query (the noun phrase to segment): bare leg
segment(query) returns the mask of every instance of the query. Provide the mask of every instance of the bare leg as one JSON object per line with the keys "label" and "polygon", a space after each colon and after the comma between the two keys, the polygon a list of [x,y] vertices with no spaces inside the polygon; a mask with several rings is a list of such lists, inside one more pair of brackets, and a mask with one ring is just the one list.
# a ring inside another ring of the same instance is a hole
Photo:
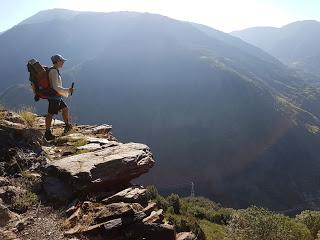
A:
{"label": "bare leg", "polygon": [[62,116],[65,123],[66,124],[70,123],[69,122],[69,111],[68,107],[66,107],[62,109]]}
{"label": "bare leg", "polygon": [[46,116],[45,122],[46,126],[46,130],[50,130],[52,121],[52,114],[49,114],[49,112]]}

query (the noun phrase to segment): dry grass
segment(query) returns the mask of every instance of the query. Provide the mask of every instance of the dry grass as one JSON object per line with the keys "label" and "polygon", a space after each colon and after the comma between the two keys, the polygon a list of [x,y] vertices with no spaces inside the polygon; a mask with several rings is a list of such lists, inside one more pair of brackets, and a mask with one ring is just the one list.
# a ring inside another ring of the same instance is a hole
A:
{"label": "dry grass", "polygon": [[76,147],[78,147],[88,144],[88,141],[85,139],[74,139],[67,136],[62,136],[57,139],[57,145],[60,146],[65,145],[63,144],[69,143]]}
{"label": "dry grass", "polygon": [[1,111],[6,109],[4,105],[0,103],[0,111]]}
{"label": "dry grass", "polygon": [[30,207],[36,205],[39,201],[38,197],[35,193],[28,191],[27,192],[20,195],[16,197],[13,206],[13,208],[19,212],[24,212]]}
{"label": "dry grass", "polygon": [[4,119],[5,115],[5,113],[3,112],[1,112],[5,110],[5,106],[4,105],[0,103],[0,120]]}
{"label": "dry grass", "polygon": [[74,154],[76,155],[88,153],[90,152],[87,150],[82,149],[84,150],[79,150]]}
{"label": "dry grass", "polygon": [[79,139],[72,144],[76,147],[78,147],[83,146],[89,143],[88,142],[86,139]]}
{"label": "dry grass", "polygon": [[37,116],[36,115],[34,112],[35,112],[35,109],[32,107],[24,107],[22,108],[17,112],[26,122],[29,127],[33,127],[35,124]]}

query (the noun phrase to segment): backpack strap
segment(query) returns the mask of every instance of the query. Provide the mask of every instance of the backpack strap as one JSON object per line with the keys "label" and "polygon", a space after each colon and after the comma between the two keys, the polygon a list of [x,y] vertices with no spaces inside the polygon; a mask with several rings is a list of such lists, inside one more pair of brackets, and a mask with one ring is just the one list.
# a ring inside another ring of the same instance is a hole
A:
{"label": "backpack strap", "polygon": [[51,83],[49,76],[49,72],[53,69],[57,70],[59,76],[61,76],[60,71],[59,73],[59,69],[58,69],[53,66],[47,69],[49,70],[47,71],[48,75],[48,79],[50,87],[51,88],[52,88]]}

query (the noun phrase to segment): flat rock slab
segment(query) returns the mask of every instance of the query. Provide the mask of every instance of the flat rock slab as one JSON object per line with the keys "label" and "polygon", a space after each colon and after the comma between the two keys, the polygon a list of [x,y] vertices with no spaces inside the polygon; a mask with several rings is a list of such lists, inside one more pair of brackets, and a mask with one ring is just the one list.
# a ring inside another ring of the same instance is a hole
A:
{"label": "flat rock slab", "polygon": [[180,232],[182,233],[178,233],[176,237],[177,240],[195,240],[198,238],[191,232]]}
{"label": "flat rock slab", "polygon": [[7,120],[0,120],[0,124],[6,127],[11,128],[22,129],[26,128],[26,125],[25,124],[17,123],[12,122]]}
{"label": "flat rock slab", "polygon": [[104,125],[100,125],[91,129],[90,131],[94,134],[105,134],[109,132],[112,128],[112,126],[110,125],[102,124]]}
{"label": "flat rock slab", "polygon": [[147,202],[147,189],[140,187],[131,187],[115,194],[114,195],[103,200],[102,201],[103,203],[108,204],[116,202],[127,202],[131,203],[136,202],[143,203]]}
{"label": "flat rock slab", "polygon": [[92,151],[100,150],[102,149],[101,145],[97,143],[91,143],[84,145],[76,148],[79,150]]}
{"label": "flat rock slab", "polygon": [[14,112],[8,111],[2,111],[0,112],[4,115],[4,119],[13,123],[17,123],[19,124],[26,125],[26,121],[18,114]]}
{"label": "flat rock slab", "polygon": [[[53,119],[52,122],[52,126],[63,126],[66,124],[62,121],[57,119]],[[44,127],[45,125],[45,118],[43,117],[38,117],[37,119],[37,123],[40,127]]]}
{"label": "flat rock slab", "polygon": [[121,144],[115,141],[112,141],[105,138],[94,137],[85,135],[81,133],[73,133],[59,138],[62,140],[65,140],[73,142],[76,141],[80,140],[84,140],[88,142],[88,144],[93,143],[95,143],[106,146],[113,146]]}
{"label": "flat rock slab", "polygon": [[138,224],[132,225],[131,230],[130,228],[126,229],[127,233],[131,231],[130,237],[132,237],[129,239],[138,239],[159,240],[176,240],[176,234],[174,226],[166,224],[152,223],[150,224]]}
{"label": "flat rock slab", "polygon": [[151,215],[143,219],[143,223],[149,224],[154,223],[162,223],[163,219],[164,219],[163,210],[164,209],[161,209],[157,211],[154,211],[150,214]]}
{"label": "flat rock slab", "polygon": [[57,177],[65,183],[70,185],[76,191],[93,188],[101,186],[111,189],[116,186],[128,184],[132,179],[136,178],[145,173],[154,165],[153,157],[148,146],[136,143],[128,143],[124,144],[120,144],[117,146],[109,147],[99,151],[81,154],[63,158],[52,162],[47,168],[48,175]]}

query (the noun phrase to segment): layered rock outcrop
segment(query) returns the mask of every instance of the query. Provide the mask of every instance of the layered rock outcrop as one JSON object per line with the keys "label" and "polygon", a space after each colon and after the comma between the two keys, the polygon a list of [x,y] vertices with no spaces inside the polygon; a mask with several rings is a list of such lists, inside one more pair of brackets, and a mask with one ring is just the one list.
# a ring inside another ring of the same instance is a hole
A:
{"label": "layered rock outcrop", "polygon": [[[61,229],[65,239],[72,237],[80,237],[84,235],[89,239],[95,239],[98,235],[105,239],[133,239],[176,240],[176,232],[174,227],[166,222],[163,214],[163,210],[158,208],[156,203],[149,201],[148,190],[141,186],[131,185],[132,180],[149,171],[155,164],[152,154],[148,146],[138,143],[121,143],[111,134],[112,126],[104,124],[99,126],[77,125],[69,135],[61,136],[63,123],[55,120],[53,127],[54,134],[60,136],[52,142],[47,142],[43,139],[44,123],[44,118],[34,115],[32,126],[18,114],[6,111],[1,111],[0,126],[1,156],[0,163],[1,171],[0,176],[0,210],[2,218],[0,227],[7,236],[18,236],[23,229],[19,215],[9,210],[14,209],[11,202],[21,195],[29,194],[29,190],[23,189],[23,185],[15,186],[14,181],[9,181],[10,176],[20,177],[26,175],[34,180],[35,178],[41,180],[40,194],[48,204],[56,204],[65,209],[65,219]],[[13,227],[12,232],[9,227]]]}

